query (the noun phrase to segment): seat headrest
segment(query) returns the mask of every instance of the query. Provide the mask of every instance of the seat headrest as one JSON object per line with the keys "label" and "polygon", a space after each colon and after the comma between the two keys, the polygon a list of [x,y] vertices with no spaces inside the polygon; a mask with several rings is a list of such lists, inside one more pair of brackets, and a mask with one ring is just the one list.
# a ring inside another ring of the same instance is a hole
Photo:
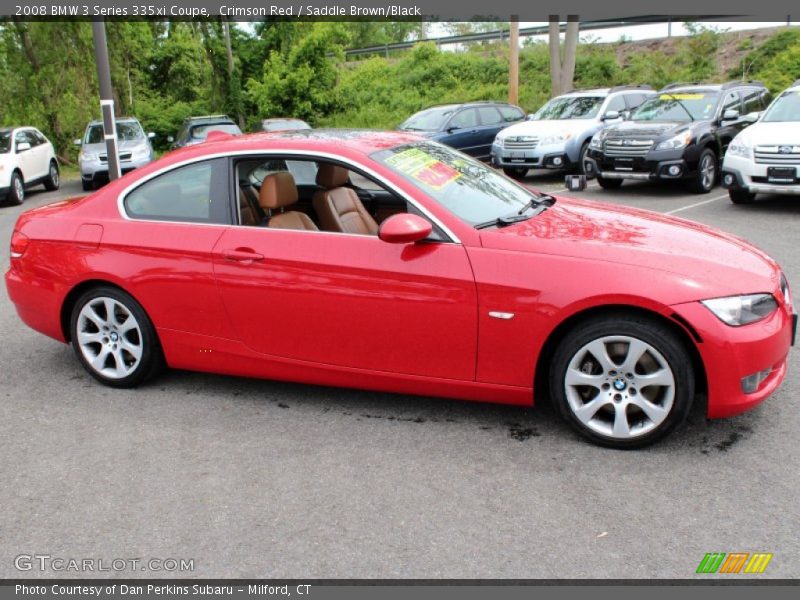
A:
{"label": "seat headrest", "polygon": [[287,171],[280,171],[282,172],[273,173],[265,177],[262,182],[259,195],[259,205],[265,209],[273,209],[285,207],[293,204],[298,201],[298,191],[292,174]]}
{"label": "seat headrest", "polygon": [[316,178],[316,183],[326,189],[331,189],[344,186],[349,182],[349,173],[348,169],[331,163],[324,163],[319,166]]}

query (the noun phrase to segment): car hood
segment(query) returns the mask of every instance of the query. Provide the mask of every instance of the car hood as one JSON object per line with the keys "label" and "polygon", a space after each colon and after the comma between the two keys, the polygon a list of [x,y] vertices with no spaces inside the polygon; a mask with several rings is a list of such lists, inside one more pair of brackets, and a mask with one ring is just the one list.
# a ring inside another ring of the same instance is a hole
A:
{"label": "car hood", "polygon": [[677,121],[642,121],[638,122],[632,121],[625,121],[625,122],[609,127],[606,131],[607,138],[631,137],[642,138],[646,137],[653,139],[671,136],[691,128],[692,123]]}
{"label": "car hood", "polygon": [[[140,140],[118,140],[118,147],[119,151],[130,150],[141,147],[147,147],[147,143],[146,140],[138,139]],[[83,144],[82,149],[88,152],[106,152],[107,149],[104,141],[99,143],[87,144]]]}
{"label": "car hood", "polygon": [[570,120],[558,120],[524,121],[505,128],[498,134],[498,138],[503,139],[509,136],[543,136],[567,133],[575,135],[599,126],[598,120],[590,119],[574,119]]}
{"label": "car hood", "polygon": [[749,146],[764,145],[785,145],[794,146],[798,145],[797,139],[800,139],[800,122],[775,122],[769,123],[763,122],[759,122],[748,127],[738,134],[737,139]]}
{"label": "car hood", "polygon": [[690,296],[681,301],[689,301],[729,295],[772,291],[776,289],[780,275],[779,267],[768,255],[740,238],[694,222],[647,211],[605,203],[559,198],[555,205],[528,220],[505,227],[481,231],[481,244],[488,248],[563,256],[592,261],[629,265],[656,273],[665,272],[679,276]]}

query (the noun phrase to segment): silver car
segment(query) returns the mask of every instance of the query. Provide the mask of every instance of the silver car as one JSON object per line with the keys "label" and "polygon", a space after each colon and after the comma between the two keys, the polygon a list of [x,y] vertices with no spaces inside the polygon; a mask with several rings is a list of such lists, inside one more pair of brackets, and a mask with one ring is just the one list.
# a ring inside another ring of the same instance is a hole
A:
{"label": "silver car", "polygon": [[[102,121],[94,121],[88,124],[83,138],[75,140],[75,144],[81,147],[79,155],[79,163],[83,189],[89,191],[97,185],[108,181],[108,161]],[[154,152],[150,140],[156,136],[151,132],[146,135],[140,123],[134,118],[118,118],[116,122],[120,166],[122,174],[143,166],[154,160]]]}

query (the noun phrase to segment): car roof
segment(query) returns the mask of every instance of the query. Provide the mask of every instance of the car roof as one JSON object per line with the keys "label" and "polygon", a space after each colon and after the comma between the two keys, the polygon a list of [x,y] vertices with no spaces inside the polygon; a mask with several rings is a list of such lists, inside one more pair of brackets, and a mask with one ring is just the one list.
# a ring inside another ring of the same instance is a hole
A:
{"label": "car roof", "polygon": [[[114,122],[140,122],[134,117],[116,117]],[[87,127],[92,126],[99,125],[103,125],[103,119],[93,120],[88,123]]]}
{"label": "car roof", "polygon": [[229,116],[225,115],[207,115],[203,116],[188,117],[185,121],[192,123],[199,123],[203,122],[214,123],[229,123],[236,124]]}
{"label": "car roof", "polygon": [[321,129],[290,130],[271,132],[260,132],[234,136],[224,135],[203,143],[185,147],[174,151],[175,155],[228,153],[252,151],[299,150],[339,153],[343,151],[364,155],[405,144],[424,141],[425,137],[415,133],[396,131],[389,131],[362,129],[332,129]]}

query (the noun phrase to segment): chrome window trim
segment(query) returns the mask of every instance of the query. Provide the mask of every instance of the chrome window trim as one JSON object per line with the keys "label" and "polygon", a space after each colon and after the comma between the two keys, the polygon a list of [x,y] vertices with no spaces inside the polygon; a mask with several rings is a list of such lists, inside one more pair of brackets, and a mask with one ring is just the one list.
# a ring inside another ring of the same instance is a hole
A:
{"label": "chrome window trim", "polygon": [[[311,158],[317,157],[342,163],[351,166],[355,169],[362,171],[412,205],[441,229],[452,243],[462,244],[461,240],[443,223],[426,208],[420,204],[397,186],[380,175],[372,169],[359,162],[335,154],[313,150],[279,149],[272,149],[266,150],[253,149],[213,153],[194,157],[177,162],[161,168],[145,176],[130,184],[121,191],[117,199],[118,212],[123,220],[135,222],[184,224],[225,227],[242,226],[218,223],[199,223],[190,221],[142,219],[132,217],[127,214],[124,203],[128,194],[149,181],[172,170],[198,162],[220,158],[261,155],[293,156]],[[321,231],[305,231],[305,233],[317,233],[363,237],[363,235]],[[301,229],[292,231],[303,232]],[[263,230],[270,230],[266,226]],[[238,200],[236,204],[238,213]]]}

